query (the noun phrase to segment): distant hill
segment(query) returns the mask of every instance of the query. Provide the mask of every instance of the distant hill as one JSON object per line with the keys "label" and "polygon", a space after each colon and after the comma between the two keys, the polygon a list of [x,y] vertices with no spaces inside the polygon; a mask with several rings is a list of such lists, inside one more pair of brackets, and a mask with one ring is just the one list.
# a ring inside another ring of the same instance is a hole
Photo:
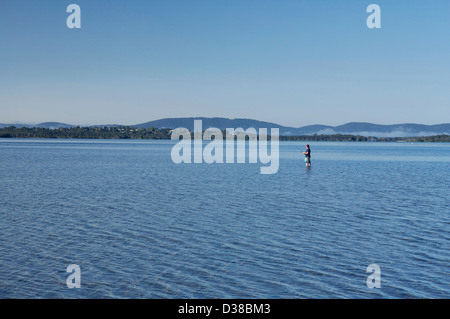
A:
{"label": "distant hill", "polygon": [[50,129],[65,128],[69,128],[74,127],[74,125],[66,124],[67,123],[53,122],[42,122],[44,123],[34,124],[0,124],[0,128],[12,126],[14,126],[18,128],[25,127],[30,127],[28,128],[35,127],[46,128]]}
{"label": "distant hill", "polygon": [[366,136],[387,137],[398,137],[421,136],[428,136],[444,134],[449,135],[450,131],[450,123],[445,124],[433,125],[414,124],[410,123],[403,124],[383,125],[360,122],[353,122],[342,125],[328,128],[317,132],[317,134],[334,134],[338,133],[343,134],[349,134]]}
{"label": "distant hill", "polygon": [[250,127],[257,128],[288,128],[278,124],[267,122],[249,119],[233,119],[216,117],[212,118],[200,117],[190,117],[186,118],[167,118],[148,122],[140,124],[134,126],[138,128],[148,128],[152,127],[159,128],[169,128],[174,129],[179,127],[183,127],[193,131],[194,125],[194,120],[202,120],[203,129],[206,129],[210,127],[213,127],[221,129],[232,128],[236,128],[241,127],[245,129]]}
{"label": "distant hill", "polygon": [[[285,126],[270,122],[239,118],[234,119],[217,117],[208,118],[206,117],[186,117],[182,118],[166,118],[135,125],[128,125],[139,128],[149,128],[154,127],[159,129],[168,128],[173,129],[182,127],[193,130],[194,120],[202,120],[203,124],[203,129],[214,127],[223,130],[227,128],[236,128],[240,127],[244,129],[252,127],[257,129],[262,128],[268,128],[270,133],[270,128],[279,128],[280,134],[285,136],[306,135],[324,135],[343,134],[367,136],[382,137],[406,137],[429,136],[439,135],[443,134],[450,135],[450,123],[434,125],[412,124],[414,123],[386,125],[375,124],[362,122],[352,122],[337,126],[319,125],[310,125],[296,128]],[[70,128],[75,126],[73,125],[56,122],[46,122],[38,124],[0,124],[0,128],[9,126],[22,127],[39,127],[51,129],[62,128]],[[94,125],[91,127],[101,127],[105,126],[112,127],[120,125]]]}
{"label": "distant hill", "polygon": [[203,124],[203,129],[214,127],[223,130],[227,128],[236,128],[241,127],[245,129],[252,127],[257,129],[262,128],[279,128],[280,134],[290,136],[294,135],[335,134],[346,134],[366,136],[385,137],[433,136],[431,135],[450,134],[450,123],[434,125],[412,124],[404,124],[384,125],[360,122],[353,122],[338,126],[318,125],[311,125],[297,128],[284,126],[274,123],[248,119],[211,118],[199,117],[198,118],[191,117],[187,118],[168,118],[147,122],[133,126],[140,128],[148,128],[152,127],[159,128],[174,128],[183,127],[192,130],[195,119],[202,120]]}

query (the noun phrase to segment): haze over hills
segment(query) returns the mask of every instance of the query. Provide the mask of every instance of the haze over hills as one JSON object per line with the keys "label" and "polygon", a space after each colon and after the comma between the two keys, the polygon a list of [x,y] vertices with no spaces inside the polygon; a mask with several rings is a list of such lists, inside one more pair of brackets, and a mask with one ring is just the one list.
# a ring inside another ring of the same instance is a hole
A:
{"label": "haze over hills", "polygon": [[[274,123],[249,119],[235,119],[216,117],[212,118],[200,117],[185,117],[183,118],[166,118],[129,126],[140,128],[169,128],[173,129],[182,127],[193,130],[195,119],[202,120],[203,129],[214,127],[223,130],[227,128],[236,128],[240,127],[244,129],[252,127],[256,129],[263,128],[267,128],[270,135],[270,128],[278,128],[281,135],[291,136],[296,135],[346,134],[366,136],[385,137],[405,137],[428,136],[444,134],[450,135],[450,123],[432,125],[416,124],[410,123],[402,124],[384,125],[361,122],[352,122],[337,126],[321,125],[310,125],[296,128],[284,126]],[[55,122],[46,122],[38,124],[0,124],[0,128],[9,126],[22,127],[39,127],[51,129],[64,128],[69,128],[75,126],[70,124]],[[95,127],[100,126],[121,126],[119,125],[91,125]]]}

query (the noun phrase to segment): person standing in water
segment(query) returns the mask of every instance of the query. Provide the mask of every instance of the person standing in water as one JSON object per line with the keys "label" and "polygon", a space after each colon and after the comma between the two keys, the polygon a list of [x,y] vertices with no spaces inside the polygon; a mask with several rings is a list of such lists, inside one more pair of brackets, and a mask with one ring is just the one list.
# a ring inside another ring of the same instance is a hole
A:
{"label": "person standing in water", "polygon": [[307,144],[306,147],[306,151],[304,152],[302,152],[305,156],[306,167],[310,167],[311,165],[311,159],[310,161],[311,154],[311,150],[309,146],[309,144]]}

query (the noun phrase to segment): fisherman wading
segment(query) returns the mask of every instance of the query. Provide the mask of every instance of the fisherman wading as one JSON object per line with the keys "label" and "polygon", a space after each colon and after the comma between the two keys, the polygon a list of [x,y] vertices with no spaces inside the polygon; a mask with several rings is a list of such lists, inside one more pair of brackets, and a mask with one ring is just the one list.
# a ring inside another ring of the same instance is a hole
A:
{"label": "fisherman wading", "polygon": [[311,165],[311,150],[309,146],[309,144],[306,145],[306,150],[305,152],[301,152],[305,155],[305,159],[306,167],[310,167]]}

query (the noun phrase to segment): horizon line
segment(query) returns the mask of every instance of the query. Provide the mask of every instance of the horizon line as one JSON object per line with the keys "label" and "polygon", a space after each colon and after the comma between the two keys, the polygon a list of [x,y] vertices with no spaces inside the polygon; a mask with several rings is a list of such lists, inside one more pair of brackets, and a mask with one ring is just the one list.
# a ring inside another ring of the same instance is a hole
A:
{"label": "horizon line", "polygon": [[282,127],[299,129],[304,127],[320,125],[334,127],[350,124],[356,123],[361,124],[368,124],[384,126],[397,125],[423,125],[427,126],[440,125],[450,124],[450,122],[443,122],[432,124],[428,124],[408,122],[400,123],[382,124],[364,121],[352,121],[341,124],[336,125],[326,124],[309,124],[301,126],[290,126],[264,120],[259,120],[252,118],[238,118],[240,117],[232,118],[216,116],[209,117],[205,116],[185,116],[183,117],[165,117],[134,124],[119,124],[115,123],[109,124],[73,124],[65,122],[55,121],[33,122],[19,121],[0,123],[2,125],[15,125],[19,124],[26,125],[37,125],[51,123],[63,124],[65,125],[85,127],[94,126],[129,126],[131,127],[148,123],[149,122],[172,119],[202,119],[200,118],[209,119],[215,119],[238,120],[249,120],[269,123],[277,125]]}

